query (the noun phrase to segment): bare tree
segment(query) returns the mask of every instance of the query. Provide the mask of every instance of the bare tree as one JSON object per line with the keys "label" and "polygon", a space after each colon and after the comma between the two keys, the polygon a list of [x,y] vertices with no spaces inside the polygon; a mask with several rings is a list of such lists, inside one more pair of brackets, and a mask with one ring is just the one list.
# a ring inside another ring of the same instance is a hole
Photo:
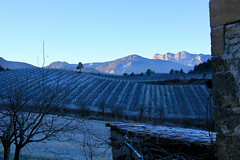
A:
{"label": "bare tree", "polygon": [[124,116],[124,110],[122,106],[120,105],[114,105],[110,106],[111,111],[113,116],[117,119],[125,117]]}
{"label": "bare tree", "polygon": [[[4,148],[4,159],[7,160],[9,159],[10,153],[10,149],[11,145],[13,142],[13,136],[14,136],[13,132],[13,128],[12,117],[3,115],[1,115],[1,120],[0,118],[1,122],[0,121],[1,125],[1,129],[0,127],[1,135],[1,141]],[[3,126],[5,127],[2,127]]]}
{"label": "bare tree", "polygon": [[[102,135],[98,135],[100,134],[96,132],[100,132],[101,128],[99,128],[90,124],[87,122],[82,122],[78,130],[78,133],[81,133],[82,136],[77,138],[73,140],[73,144],[75,144],[75,146],[79,147],[81,153],[83,153],[84,157],[86,160],[90,160],[103,157],[104,157],[105,160],[108,157],[106,157],[108,153],[111,149],[110,145],[110,141],[109,137],[105,137]],[[95,129],[92,128],[94,127]]]}
{"label": "bare tree", "polygon": [[147,111],[148,113],[148,121],[150,121],[152,113],[152,108],[150,106]]}
{"label": "bare tree", "polygon": [[85,103],[79,103],[77,106],[77,112],[78,116],[83,117],[90,115],[89,114],[89,109],[88,111],[87,107]]}
{"label": "bare tree", "polygon": [[63,100],[68,93],[67,86],[60,86],[61,75],[57,76],[55,79],[50,81],[47,75],[47,71],[41,68],[41,71],[37,73],[41,73],[41,76],[37,76],[36,79],[31,79],[27,76],[23,78],[16,75],[13,82],[8,80],[4,82],[0,89],[0,102],[1,106],[0,115],[0,119],[1,123],[0,130],[2,144],[4,148],[4,159],[9,159],[10,152],[10,148],[13,142],[15,145],[15,149],[14,160],[18,160],[19,158],[21,149],[25,147],[29,143],[35,142],[39,142],[43,141],[47,139],[56,138],[59,133],[69,129],[69,127],[74,127],[71,125],[73,118],[61,117],[54,115],[48,115],[54,112],[54,109],[61,106]]}
{"label": "bare tree", "polygon": [[1,133],[1,138],[2,144],[4,148],[4,159],[9,159],[10,151],[11,144],[14,142],[14,136],[16,132],[14,129],[15,119],[16,113],[22,109],[25,104],[29,101],[25,91],[26,87],[25,85],[27,85],[26,81],[19,81],[16,76],[15,82],[18,82],[19,85],[16,87],[17,84],[13,84],[8,81],[4,81],[4,87],[2,84],[1,89],[0,95],[1,101],[1,125],[0,129]]}
{"label": "bare tree", "polygon": [[105,108],[106,106],[104,102],[102,102],[104,101],[100,102],[99,107],[101,111],[102,115],[103,117],[105,113]]}
{"label": "bare tree", "polygon": [[144,107],[142,104],[139,109],[139,120],[140,122],[143,121]]}
{"label": "bare tree", "polygon": [[159,108],[159,113],[160,123],[163,123],[164,116],[164,112],[163,108]]}

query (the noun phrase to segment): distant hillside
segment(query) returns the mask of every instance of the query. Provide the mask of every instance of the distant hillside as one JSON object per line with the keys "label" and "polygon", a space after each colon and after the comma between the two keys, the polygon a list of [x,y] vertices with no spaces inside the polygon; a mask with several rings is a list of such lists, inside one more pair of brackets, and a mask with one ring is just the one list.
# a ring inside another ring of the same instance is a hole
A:
{"label": "distant hillside", "polygon": [[109,63],[107,62],[98,62],[94,63],[86,63],[85,62],[84,67],[95,68],[96,68],[104,64],[105,63]]}
{"label": "distant hillside", "polygon": [[2,66],[2,67],[14,70],[15,69],[21,69],[32,68],[36,68],[36,67],[30,64],[21,62],[8,61],[4,59],[1,57],[0,58],[0,66]]}
{"label": "distant hillside", "polygon": [[[172,69],[181,69],[181,68],[186,72],[194,68],[189,66],[188,66],[178,63],[161,60],[155,59],[149,59],[136,55],[129,55],[131,56],[124,57],[113,61],[100,63],[88,63],[84,64],[83,72],[99,73],[103,73],[121,75],[126,72],[126,73],[130,73],[132,72],[137,73],[141,73],[141,72],[145,73],[148,69],[154,70],[157,73],[168,73]],[[53,62],[53,63],[46,67],[47,68],[57,69],[72,70],[76,70],[76,68],[77,64],[69,64],[66,62]]]}
{"label": "distant hillside", "polygon": [[[76,71],[77,64],[70,64],[64,61],[63,62],[59,61],[55,62],[54,62],[44,68],[53,69],[61,69],[65,70]],[[90,65],[85,65],[84,63],[84,69],[83,67],[82,72],[93,73],[101,73],[101,72],[97,70],[89,64]]]}
{"label": "distant hillside", "polygon": [[[142,72],[144,73],[149,69],[154,70],[156,74],[157,73],[170,73],[168,72],[172,69],[177,70],[183,69],[184,72],[188,72],[188,71],[192,70],[195,65],[202,63],[206,61],[212,57],[210,55],[196,54],[191,54],[187,52],[183,51],[182,52],[178,52],[177,54],[168,53],[163,55],[158,54],[154,55],[152,59],[145,58],[138,55],[132,55],[125,57],[117,59],[113,61],[97,63],[86,63],[82,65],[84,65],[83,72],[99,73],[103,73],[121,75],[126,72],[126,73],[130,73],[133,72],[136,74],[138,74]],[[77,64],[69,64],[66,62],[53,62],[53,63],[46,67],[47,68],[61,69],[68,70],[76,70],[76,68]]]}
{"label": "distant hillside", "polygon": [[185,51],[180,51],[182,52],[179,52],[175,54],[171,53],[161,54],[155,54],[153,57],[153,59],[157,59],[179,63],[189,66],[194,66],[207,61],[209,59],[211,59],[211,55],[197,54],[192,54]]}
{"label": "distant hillside", "polygon": [[117,74],[120,75],[126,72],[126,73],[130,73],[132,72],[137,73],[146,72],[147,69],[149,69],[153,70],[157,73],[167,73],[172,69],[182,69],[187,72],[187,71],[191,70],[192,67],[173,62],[166,61],[155,59],[149,59],[136,55],[132,55],[118,59],[114,61],[105,63],[97,67],[96,69],[102,72],[113,74]]}
{"label": "distant hillside", "polygon": [[72,70],[76,70],[76,68],[77,64],[70,64],[64,61],[63,62],[61,61],[58,61],[54,62],[44,68],[57,69]]}

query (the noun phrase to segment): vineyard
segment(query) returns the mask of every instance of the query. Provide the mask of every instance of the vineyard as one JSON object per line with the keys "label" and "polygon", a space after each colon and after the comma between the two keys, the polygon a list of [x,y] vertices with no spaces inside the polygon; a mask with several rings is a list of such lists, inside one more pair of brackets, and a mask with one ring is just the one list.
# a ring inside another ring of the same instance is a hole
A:
{"label": "vineyard", "polygon": [[[102,78],[104,77],[105,78],[117,80],[129,80],[137,82],[154,81],[162,81],[172,79],[180,79],[182,80],[187,79],[191,79],[193,78],[198,79],[202,79],[203,77],[203,73],[199,73],[183,74],[165,74],[167,73],[158,74],[160,73],[152,74],[149,76],[146,75],[146,74],[142,76],[141,75],[129,76],[131,75],[125,76],[118,75],[104,74],[98,74],[90,73],[93,75],[98,76]],[[212,74],[210,73],[205,73],[205,77],[206,79],[210,79],[212,78]]]}
{"label": "vineyard", "polygon": [[139,115],[141,111],[143,115],[151,117],[180,118],[204,119],[206,116],[206,108],[207,101],[210,91],[205,85],[154,85],[139,83],[137,81],[122,77],[121,78],[117,78],[110,76],[106,76],[83,73],[79,73],[67,71],[34,69],[30,69],[26,70],[20,70],[0,72],[0,86],[2,95],[7,95],[7,91],[6,86],[11,85],[15,87],[27,82],[29,87],[29,91],[32,95],[36,96],[40,95],[39,85],[43,76],[46,80],[47,85],[53,86],[58,83],[62,89],[60,94],[67,94],[63,100],[63,106],[71,108],[76,108],[80,105],[84,104],[89,110],[101,111],[100,105],[104,105],[106,107],[105,111],[114,111],[121,112],[127,115]]}

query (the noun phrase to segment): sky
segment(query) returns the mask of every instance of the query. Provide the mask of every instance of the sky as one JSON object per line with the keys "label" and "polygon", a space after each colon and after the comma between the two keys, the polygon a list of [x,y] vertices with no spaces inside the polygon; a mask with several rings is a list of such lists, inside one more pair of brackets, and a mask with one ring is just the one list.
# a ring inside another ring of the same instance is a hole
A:
{"label": "sky", "polygon": [[109,61],[133,54],[136,54],[148,58],[152,58],[155,53],[162,54],[169,52],[174,53],[181,51],[186,51],[197,54],[201,53],[206,54],[210,54],[210,32],[208,0],[0,0],[0,56],[7,60],[26,62],[38,66],[42,66],[43,60],[43,40],[45,45],[44,46],[46,65],[56,61],[65,61],[72,64]]}

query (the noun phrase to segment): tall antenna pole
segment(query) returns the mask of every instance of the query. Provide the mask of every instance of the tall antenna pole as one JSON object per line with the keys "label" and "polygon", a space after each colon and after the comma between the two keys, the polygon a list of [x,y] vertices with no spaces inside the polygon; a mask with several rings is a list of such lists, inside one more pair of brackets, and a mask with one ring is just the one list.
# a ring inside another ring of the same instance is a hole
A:
{"label": "tall antenna pole", "polygon": [[38,66],[39,68],[39,58],[37,56],[37,60]]}
{"label": "tall antenna pole", "polygon": [[44,40],[43,42],[43,66],[41,67],[44,67],[45,63],[45,59],[44,46]]}

